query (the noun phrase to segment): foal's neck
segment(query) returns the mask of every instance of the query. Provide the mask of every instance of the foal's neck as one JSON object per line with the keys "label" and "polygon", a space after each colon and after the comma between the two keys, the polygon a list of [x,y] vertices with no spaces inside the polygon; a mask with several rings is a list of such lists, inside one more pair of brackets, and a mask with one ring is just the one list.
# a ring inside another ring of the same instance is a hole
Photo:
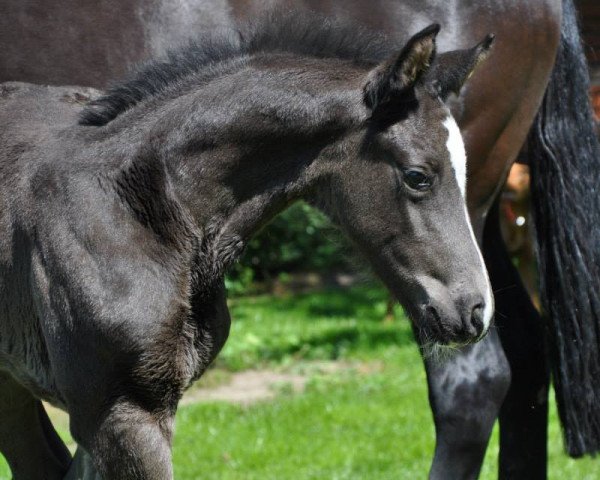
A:
{"label": "foal's neck", "polygon": [[[149,151],[160,163],[175,197],[201,231],[210,231],[217,250],[221,249],[223,257],[234,258],[249,238],[269,220],[295,200],[307,196],[326,175],[322,158],[333,157],[337,141],[347,133],[364,109],[361,92],[343,85],[340,80],[331,81],[312,61],[297,71],[283,75],[258,61],[177,96],[150,102],[135,108],[112,122],[123,125],[139,123],[139,129],[132,129],[142,151]],[[302,84],[301,75],[310,69],[313,85]],[[346,66],[349,75],[357,73]],[[314,81],[321,74],[322,81]]]}
{"label": "foal's neck", "polygon": [[226,143],[217,147],[201,145],[195,151],[173,145],[167,148],[165,154],[165,164],[177,198],[202,230],[209,233],[216,255],[223,263],[228,264],[237,257],[251,236],[274,216],[298,199],[308,197],[323,175],[318,161],[321,156],[323,144],[318,140],[314,143],[274,138],[269,143],[247,144]]}

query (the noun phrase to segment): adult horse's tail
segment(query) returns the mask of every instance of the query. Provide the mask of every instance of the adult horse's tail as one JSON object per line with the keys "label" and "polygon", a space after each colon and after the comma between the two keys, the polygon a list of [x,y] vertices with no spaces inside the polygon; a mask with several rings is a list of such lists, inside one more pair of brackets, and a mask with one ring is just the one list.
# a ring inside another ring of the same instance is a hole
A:
{"label": "adult horse's tail", "polygon": [[542,302],[548,328],[554,388],[568,452],[572,457],[600,451],[600,144],[596,135],[589,99],[589,74],[580,38],[576,11],[572,0],[563,0],[563,15],[560,44],[554,69],[541,107],[529,136],[529,150],[532,175],[532,195]]}

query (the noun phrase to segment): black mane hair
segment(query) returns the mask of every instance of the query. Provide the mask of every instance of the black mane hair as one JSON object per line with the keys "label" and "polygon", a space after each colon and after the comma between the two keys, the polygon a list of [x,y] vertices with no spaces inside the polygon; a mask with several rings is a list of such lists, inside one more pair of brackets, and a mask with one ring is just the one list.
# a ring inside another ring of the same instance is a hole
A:
{"label": "black mane hair", "polygon": [[274,11],[254,22],[243,25],[239,28],[222,29],[204,33],[181,49],[171,51],[164,58],[141,65],[122,81],[109,88],[105,96],[86,104],[79,120],[80,125],[100,126],[105,125],[122,113],[146,99],[157,95],[183,79],[221,62],[264,52],[282,52],[318,58],[336,58],[353,61],[363,65],[372,65],[381,61],[391,54],[395,47],[394,42],[382,34],[373,32],[354,24],[332,20],[312,12]]}

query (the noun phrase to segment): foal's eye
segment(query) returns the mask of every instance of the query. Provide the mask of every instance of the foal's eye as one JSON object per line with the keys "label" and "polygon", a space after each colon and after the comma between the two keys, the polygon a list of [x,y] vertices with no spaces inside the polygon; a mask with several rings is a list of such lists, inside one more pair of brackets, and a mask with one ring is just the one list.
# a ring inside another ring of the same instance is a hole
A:
{"label": "foal's eye", "polygon": [[404,180],[407,186],[412,189],[418,191],[423,191],[427,190],[431,188],[432,182],[431,178],[422,172],[417,170],[406,170],[404,173]]}

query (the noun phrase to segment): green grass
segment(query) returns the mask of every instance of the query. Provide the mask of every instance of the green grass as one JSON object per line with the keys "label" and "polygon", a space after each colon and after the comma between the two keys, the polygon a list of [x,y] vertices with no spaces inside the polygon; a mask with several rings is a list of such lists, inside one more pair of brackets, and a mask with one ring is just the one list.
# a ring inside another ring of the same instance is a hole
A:
{"label": "green grass", "polygon": [[[406,322],[402,321],[389,325],[382,322],[386,309],[387,295],[381,288],[361,286],[348,290],[335,289],[314,293],[276,298],[268,296],[235,299],[230,306],[233,322],[230,338],[216,361],[217,365],[232,370],[239,370],[271,365],[284,365],[302,360],[377,359],[382,349],[413,345],[412,333]],[[396,309],[396,316],[402,320],[401,309]]]}
{"label": "green grass", "polygon": [[[178,412],[174,446],[175,475],[177,479],[387,479],[425,479],[433,449],[434,432],[426,394],[425,377],[417,349],[412,341],[408,323],[400,320],[390,326],[381,323],[387,297],[379,289],[362,287],[346,291],[334,291],[277,299],[266,297],[236,300],[231,304],[234,321],[230,341],[218,363],[221,368],[236,370],[262,366],[299,369],[310,359],[340,359],[377,365],[366,374],[361,368],[345,370],[329,375],[313,374],[304,394],[292,394],[284,388],[274,401],[243,407],[223,403],[197,404],[184,407]],[[550,427],[550,479],[590,480],[600,477],[598,460],[570,460],[562,452],[558,422],[553,405]],[[494,431],[481,479],[496,479],[497,459],[497,431]],[[7,467],[0,463],[0,478],[9,479]]]}

